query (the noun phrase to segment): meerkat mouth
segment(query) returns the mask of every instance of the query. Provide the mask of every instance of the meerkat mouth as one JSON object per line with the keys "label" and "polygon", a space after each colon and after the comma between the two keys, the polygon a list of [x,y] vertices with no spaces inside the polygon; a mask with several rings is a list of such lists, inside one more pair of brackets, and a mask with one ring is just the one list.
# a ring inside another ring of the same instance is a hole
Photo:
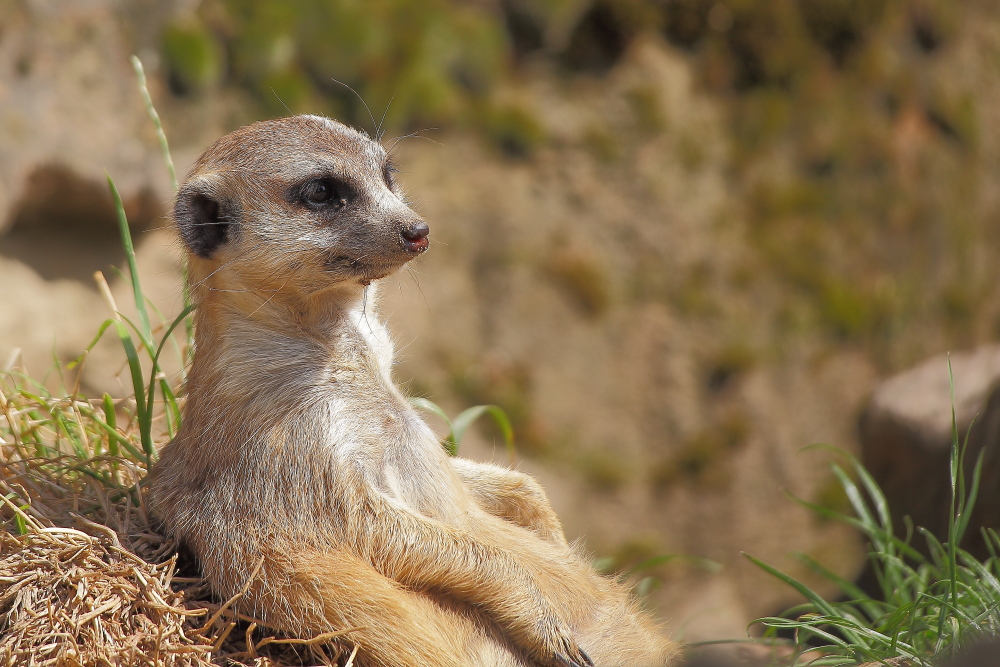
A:
{"label": "meerkat mouth", "polygon": [[356,279],[363,284],[386,277],[406,263],[410,258],[406,257],[399,261],[388,261],[375,258],[358,257],[345,255],[334,255],[326,259],[324,268],[328,273],[337,274],[348,280]]}
{"label": "meerkat mouth", "polygon": [[424,236],[411,240],[404,238],[403,241],[403,245],[406,252],[412,256],[415,256],[421,254],[427,250],[429,246],[429,242],[428,237]]}

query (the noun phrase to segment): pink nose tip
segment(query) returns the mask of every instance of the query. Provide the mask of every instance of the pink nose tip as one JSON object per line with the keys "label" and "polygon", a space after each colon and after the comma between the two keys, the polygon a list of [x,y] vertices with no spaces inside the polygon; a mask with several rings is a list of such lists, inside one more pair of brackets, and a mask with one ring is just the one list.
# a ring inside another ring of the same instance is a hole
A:
{"label": "pink nose tip", "polygon": [[409,227],[403,228],[400,232],[406,251],[415,254],[425,251],[429,245],[429,227],[425,222],[421,221]]}

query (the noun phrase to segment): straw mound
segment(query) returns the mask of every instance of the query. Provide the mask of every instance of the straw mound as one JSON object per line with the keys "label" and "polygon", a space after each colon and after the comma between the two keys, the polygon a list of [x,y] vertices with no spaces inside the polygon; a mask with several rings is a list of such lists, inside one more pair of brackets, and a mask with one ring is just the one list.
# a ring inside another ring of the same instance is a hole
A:
{"label": "straw mound", "polygon": [[185,596],[170,589],[176,557],[161,565],[149,564],[126,550],[114,538],[97,538],[71,528],[47,527],[18,536],[0,532],[0,644],[0,665],[127,665],[161,667],[210,665],[211,642],[206,637],[184,632],[187,616],[205,614],[205,610],[189,611],[179,607]]}
{"label": "straw mound", "polygon": [[[307,639],[282,637],[259,621],[234,611],[239,594],[221,604],[214,599],[194,564],[177,553],[177,544],[150,529],[148,516],[125,501],[88,507],[101,524],[65,508],[65,503],[107,499],[49,485],[54,498],[33,497],[34,503],[19,506],[10,500],[11,495],[21,500],[32,495],[2,478],[13,467],[0,461],[0,667],[42,666],[63,667],[119,666],[178,667],[240,666],[271,667],[306,665],[352,665],[354,655],[333,641],[350,631],[336,632]],[[41,467],[30,466],[28,476],[39,480]],[[63,527],[73,522],[82,529]]]}
{"label": "straw mound", "polygon": [[127,505],[105,509],[122,511],[101,517],[107,523],[124,525],[122,533],[73,513],[72,517],[84,530],[59,526],[37,517],[38,506],[24,506],[32,515],[5,499],[3,491],[11,489],[0,473],[0,520],[12,514],[21,518],[23,534],[14,534],[0,521],[0,667],[43,666],[63,667],[90,666],[207,667],[214,665],[268,667],[303,665],[352,665],[354,654],[343,653],[342,646],[331,642],[347,632],[331,633],[308,639],[282,637],[259,621],[233,610],[240,594],[222,604],[212,598],[206,583],[197,576],[178,576],[176,572],[197,575],[196,567],[177,554],[175,543],[149,530],[144,513],[132,511]]}
{"label": "straw mound", "polygon": [[[207,667],[213,665],[267,667],[321,665],[350,667],[354,660],[348,630],[305,639],[284,637],[260,621],[238,613],[239,594],[227,601],[215,600],[192,559],[185,557],[173,540],[159,533],[146,508],[145,483],[150,455],[145,452],[136,417],[138,406],[131,398],[114,403],[109,396],[91,402],[75,391],[71,397],[52,396],[42,385],[19,373],[0,372],[0,667],[112,667]],[[153,438],[161,442],[169,438],[168,430],[154,431]],[[166,412],[155,417],[155,424],[169,424]],[[256,575],[248,572],[248,588]]]}

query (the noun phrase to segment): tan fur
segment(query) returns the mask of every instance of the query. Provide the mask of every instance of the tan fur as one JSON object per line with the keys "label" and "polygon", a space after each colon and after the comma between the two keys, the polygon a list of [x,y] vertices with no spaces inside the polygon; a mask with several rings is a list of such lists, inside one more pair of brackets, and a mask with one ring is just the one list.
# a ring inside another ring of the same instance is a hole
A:
{"label": "tan fur", "polygon": [[359,665],[393,667],[508,667],[588,665],[642,667],[672,664],[675,651],[617,583],[601,576],[569,546],[539,484],[520,472],[450,457],[391,380],[392,343],[374,311],[374,280],[388,275],[424,249],[426,241],[404,242],[424,225],[393,183],[382,147],[350,128],[322,117],[302,116],[250,125],[221,139],[201,157],[179,191],[174,216],[190,253],[190,285],[196,302],[196,344],[182,428],[153,469],[152,503],[165,528],[192,549],[217,594],[226,598],[241,588],[258,562],[264,564],[246,599],[250,611],[287,632],[313,634],[353,627]]}

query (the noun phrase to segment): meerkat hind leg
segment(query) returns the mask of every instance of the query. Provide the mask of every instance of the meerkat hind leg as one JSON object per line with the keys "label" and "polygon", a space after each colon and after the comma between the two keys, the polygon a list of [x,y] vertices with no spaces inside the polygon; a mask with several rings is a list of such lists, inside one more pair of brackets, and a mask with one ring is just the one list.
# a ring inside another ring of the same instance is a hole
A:
{"label": "meerkat hind leg", "polygon": [[664,667],[675,664],[680,655],[678,645],[668,640],[654,622],[638,608],[637,604],[626,595],[624,589],[614,592],[608,591],[602,596],[603,602],[597,614],[601,618],[601,622],[582,629],[580,635],[581,643],[589,647],[591,656],[597,667]]}
{"label": "meerkat hind leg", "polygon": [[359,648],[355,664],[364,667],[525,667],[529,664],[515,656],[507,647],[459,605],[440,605],[429,597],[406,589],[375,571],[369,564],[344,551],[302,551],[284,550],[279,557],[266,559],[258,585],[252,587],[249,596],[253,610],[268,623],[290,633],[307,635],[357,628],[345,635],[347,645],[356,644]]}
{"label": "meerkat hind leg", "polygon": [[563,546],[567,545],[561,524],[552,508],[542,486],[530,475],[498,466],[455,457],[450,460],[454,469],[479,506],[488,513],[532,531],[544,540]]}

